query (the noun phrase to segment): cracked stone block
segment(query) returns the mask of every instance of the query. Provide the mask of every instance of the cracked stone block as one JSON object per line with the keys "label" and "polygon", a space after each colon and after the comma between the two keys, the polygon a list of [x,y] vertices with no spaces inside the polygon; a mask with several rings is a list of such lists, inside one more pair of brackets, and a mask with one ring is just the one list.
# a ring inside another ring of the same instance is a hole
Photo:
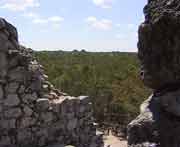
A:
{"label": "cracked stone block", "polygon": [[0,29],[2,29],[6,27],[6,23],[5,23],[4,19],[0,19]]}
{"label": "cracked stone block", "polygon": [[7,118],[17,118],[21,116],[22,114],[22,112],[20,108],[11,108],[11,109],[4,111],[4,116]]}
{"label": "cracked stone block", "polygon": [[70,131],[76,128],[77,124],[77,120],[78,122],[77,118],[73,118],[75,119],[70,120],[67,125],[67,129]]}
{"label": "cracked stone block", "polygon": [[25,116],[31,116],[33,112],[33,111],[30,107],[26,106],[24,106],[23,111]]}
{"label": "cracked stone block", "polygon": [[0,53],[0,70],[1,68],[0,74],[0,78],[4,80],[4,79],[7,74],[7,64],[8,66],[7,55],[4,53]]}
{"label": "cracked stone block", "polygon": [[31,129],[19,129],[17,133],[17,139],[19,143],[20,144],[26,146],[24,145],[29,146],[32,144],[32,138],[33,140],[32,135],[32,134],[30,130]]}
{"label": "cracked stone block", "polygon": [[52,121],[54,117],[52,112],[44,112],[41,114],[41,118],[40,116],[41,120],[42,120],[47,123]]}
{"label": "cracked stone block", "polygon": [[1,147],[6,146],[10,146],[11,144],[10,138],[7,136],[1,136],[0,141],[0,146],[3,146]]}
{"label": "cracked stone block", "polygon": [[36,119],[35,119],[31,117],[25,117],[21,119],[20,126],[18,127],[22,128],[26,128],[31,126],[35,124],[36,123]]}
{"label": "cracked stone block", "polygon": [[0,100],[2,100],[4,96],[4,92],[3,91],[2,86],[0,86]]}
{"label": "cracked stone block", "polygon": [[22,67],[18,67],[14,69],[13,69],[8,72],[8,77],[9,81],[24,82],[26,74],[25,69]]}
{"label": "cracked stone block", "polygon": [[4,120],[0,120],[0,128],[8,129],[12,129],[16,128],[16,120],[14,119],[7,119],[9,120],[2,119]]}
{"label": "cracked stone block", "polygon": [[36,106],[37,110],[41,111],[45,111],[49,109],[50,105],[50,103],[48,99],[42,98],[40,100],[39,98],[36,102]]}
{"label": "cracked stone block", "polygon": [[17,94],[8,94],[6,99],[4,101],[4,105],[7,106],[17,106],[20,102],[20,101]]}
{"label": "cracked stone block", "polygon": [[11,82],[13,83],[9,83],[6,87],[5,90],[6,88],[6,93],[13,94],[15,94],[16,93],[18,88],[19,88],[19,84],[15,82]]}
{"label": "cracked stone block", "polygon": [[22,96],[22,100],[26,103],[28,104],[31,103],[35,102],[38,98],[36,94],[34,93],[32,94],[26,94]]}

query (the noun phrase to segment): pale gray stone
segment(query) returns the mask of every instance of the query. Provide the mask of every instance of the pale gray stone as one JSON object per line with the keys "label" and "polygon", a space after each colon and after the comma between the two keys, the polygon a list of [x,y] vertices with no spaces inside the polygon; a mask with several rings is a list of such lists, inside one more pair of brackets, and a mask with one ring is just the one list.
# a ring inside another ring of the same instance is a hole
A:
{"label": "pale gray stone", "polygon": [[6,24],[3,18],[0,18],[0,29],[2,29],[6,27]]}
{"label": "pale gray stone", "polygon": [[13,50],[9,50],[9,54],[12,54],[10,55],[15,56],[9,60],[9,65],[8,63],[9,69],[11,69],[15,68],[19,66],[19,63],[21,58],[17,55],[16,54],[19,54],[17,53],[15,54],[15,51]]}
{"label": "pale gray stone", "polygon": [[48,123],[52,121],[54,117],[53,118],[53,113],[51,112],[45,112],[41,114],[41,120],[43,120],[43,121]]}
{"label": "pale gray stone", "polygon": [[17,94],[8,94],[6,99],[4,101],[4,105],[7,106],[17,106],[20,102],[20,101]]}
{"label": "pale gray stone", "polygon": [[10,33],[5,29],[3,29],[2,32],[9,38]]}
{"label": "pale gray stone", "polygon": [[24,94],[25,90],[25,86],[24,85],[20,85],[20,89],[19,87],[18,92],[20,94]]}
{"label": "pale gray stone", "polygon": [[49,109],[50,105],[50,103],[48,99],[42,98],[40,100],[39,98],[36,102],[36,108],[40,111],[44,111]]}
{"label": "pale gray stone", "polygon": [[0,141],[0,146],[5,147],[6,146],[10,146],[11,144],[10,138],[7,136],[1,136]]}
{"label": "pale gray stone", "polygon": [[8,72],[8,75],[9,81],[24,82],[24,81],[26,77],[26,72],[24,68],[22,67],[18,67],[14,69],[13,69]]}
{"label": "pale gray stone", "polygon": [[8,119],[10,120],[2,119],[4,120],[0,120],[0,127],[6,129],[12,129],[16,128],[16,120],[14,119]]}
{"label": "pale gray stone", "polygon": [[90,97],[86,96],[80,96],[78,97],[79,99],[81,104],[87,104],[91,102]]}
{"label": "pale gray stone", "polygon": [[47,129],[44,129],[40,128],[40,129],[36,131],[36,135],[39,139],[38,140],[38,145],[41,146],[45,146],[48,136],[48,132]]}
{"label": "pale gray stone", "polygon": [[22,118],[19,128],[20,127],[21,128],[23,128],[29,127],[35,124],[36,123],[36,119],[35,119],[31,117],[26,117]]}
{"label": "pale gray stone", "polygon": [[19,88],[19,84],[15,82],[11,82],[13,83],[9,83],[6,87],[6,93],[13,94],[15,94],[16,93],[18,88]]}
{"label": "pale gray stone", "polygon": [[30,107],[26,106],[24,106],[23,111],[24,111],[24,115],[27,116],[31,116],[33,112],[33,111]]}
{"label": "pale gray stone", "polygon": [[84,113],[86,111],[86,107],[82,105],[83,106],[79,107],[79,111],[80,113]]}
{"label": "pale gray stone", "polygon": [[54,103],[52,103],[51,106],[53,112],[58,113],[60,112],[60,104]]}
{"label": "pale gray stone", "polygon": [[3,79],[4,79],[7,74],[7,64],[8,66],[7,55],[4,53],[0,53],[0,70],[1,68],[0,73],[0,78]]}
{"label": "pale gray stone", "polygon": [[28,145],[28,142],[31,142],[32,138],[32,132],[31,134],[30,130],[26,129],[19,129],[17,135],[17,141],[23,145]]}
{"label": "pale gray stone", "polygon": [[1,85],[0,88],[0,99],[1,101],[4,97],[4,93]]}
{"label": "pale gray stone", "polygon": [[5,52],[3,53],[8,52],[8,46],[9,42],[7,36],[4,34],[0,33],[0,51],[1,53]]}
{"label": "pale gray stone", "polygon": [[75,113],[73,112],[69,113],[66,113],[66,116],[67,120],[71,120],[75,117]]}
{"label": "pale gray stone", "polygon": [[5,32],[1,30],[0,33],[0,40],[4,42],[1,43],[10,43],[8,40],[8,36],[4,33]]}
{"label": "pale gray stone", "polygon": [[28,104],[29,103],[35,102],[38,98],[36,94],[34,93],[32,94],[25,94],[22,98],[23,101]]}
{"label": "pale gray stone", "polygon": [[21,116],[22,114],[22,112],[20,108],[12,108],[8,110],[7,109],[4,113],[4,116],[7,118],[16,118]]}
{"label": "pale gray stone", "polygon": [[67,123],[67,128],[70,132],[71,131],[76,128],[78,120],[76,119],[78,118],[75,118],[71,120]]}
{"label": "pale gray stone", "polygon": [[10,39],[15,39],[15,40],[18,44],[18,33],[15,27],[9,23],[6,23],[6,28],[10,34],[10,35],[12,38]]}
{"label": "pale gray stone", "polygon": [[4,106],[0,105],[0,113],[3,112],[3,107]]}

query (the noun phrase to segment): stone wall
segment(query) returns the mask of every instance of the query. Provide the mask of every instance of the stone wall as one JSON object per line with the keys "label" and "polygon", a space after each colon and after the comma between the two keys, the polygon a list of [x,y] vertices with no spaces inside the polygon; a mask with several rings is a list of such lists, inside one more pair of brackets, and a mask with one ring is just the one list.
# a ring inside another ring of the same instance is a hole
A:
{"label": "stone wall", "polygon": [[142,66],[141,71],[141,77],[145,84],[147,86],[153,90],[152,95],[141,106],[140,112],[139,116],[128,125],[128,143],[129,147],[180,147],[180,28],[180,0],[148,0],[148,2],[144,9],[145,21],[141,24],[139,28],[138,55]]}
{"label": "stone wall", "polygon": [[33,51],[18,44],[18,34],[16,28],[2,18],[0,20],[0,147],[43,147],[47,146],[60,147],[71,144],[77,147],[101,147],[102,143],[101,136],[96,134],[96,127],[92,116],[93,114],[91,106],[90,98],[85,96],[75,97],[68,96],[67,94],[63,93],[56,89],[47,81],[47,77],[43,72],[43,68],[36,60],[33,55]]}

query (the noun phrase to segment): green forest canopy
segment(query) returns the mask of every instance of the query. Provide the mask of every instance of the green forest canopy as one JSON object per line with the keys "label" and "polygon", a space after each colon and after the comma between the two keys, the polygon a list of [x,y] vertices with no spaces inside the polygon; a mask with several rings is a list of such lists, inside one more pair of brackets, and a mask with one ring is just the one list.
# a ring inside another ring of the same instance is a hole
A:
{"label": "green forest canopy", "polygon": [[36,52],[36,55],[41,64],[45,67],[45,71],[48,76],[50,81],[58,88],[64,92],[74,96],[87,95],[91,97],[93,102],[94,114],[98,122],[108,122],[108,121],[122,124],[126,124],[125,125],[139,113],[139,106],[142,101],[148,96],[150,92],[143,84],[139,77],[139,63],[137,59],[137,55],[135,53],[131,53],[109,52],[105,53],[99,52],[100,53],[87,52],[83,50],[82,52],[75,51],[71,52],[57,51],[48,51]]}

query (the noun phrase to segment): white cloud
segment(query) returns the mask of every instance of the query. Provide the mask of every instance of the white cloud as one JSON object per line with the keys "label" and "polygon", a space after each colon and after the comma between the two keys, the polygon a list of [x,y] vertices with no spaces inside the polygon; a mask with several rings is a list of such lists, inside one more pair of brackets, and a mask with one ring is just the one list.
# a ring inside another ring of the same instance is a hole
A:
{"label": "white cloud", "polygon": [[49,21],[46,19],[38,18],[36,18],[31,21],[35,24],[47,24]]}
{"label": "white cloud", "polygon": [[111,8],[114,0],[93,0],[93,3],[97,6],[101,7],[102,8]]}
{"label": "white cloud", "polygon": [[60,22],[64,21],[64,18],[59,16],[51,16],[53,17],[49,17],[48,20],[48,21],[57,23]]}
{"label": "white cloud", "polygon": [[91,27],[99,30],[105,30],[103,31],[111,30],[113,25],[112,21],[107,19],[103,19],[99,20],[95,17],[93,16],[91,16],[87,18],[86,21]]}
{"label": "white cloud", "polygon": [[31,18],[36,19],[34,18],[39,18],[39,15],[37,13],[31,12],[27,12],[29,13],[24,13],[23,16],[27,18]]}
{"label": "white cloud", "polygon": [[38,17],[33,19],[32,22],[35,24],[45,24],[49,23],[56,24],[56,26],[59,25],[63,20],[64,22],[64,18],[59,16],[51,16],[53,17],[43,18]]}
{"label": "white cloud", "polygon": [[97,18],[93,16],[91,16],[87,18],[86,21],[88,22],[92,22],[92,23],[97,21]]}
{"label": "white cloud", "polygon": [[32,21],[32,23],[37,24],[45,24],[50,23],[56,26],[56,27],[60,25],[59,24],[63,21],[64,21],[64,18],[59,16],[53,16],[47,17],[43,17],[38,14],[34,12],[27,12],[22,15],[23,16],[26,18],[30,18]]}
{"label": "white cloud", "polygon": [[13,11],[23,11],[27,9],[28,8],[39,7],[40,5],[39,0],[4,0],[2,3],[1,9],[2,8],[7,9]]}

